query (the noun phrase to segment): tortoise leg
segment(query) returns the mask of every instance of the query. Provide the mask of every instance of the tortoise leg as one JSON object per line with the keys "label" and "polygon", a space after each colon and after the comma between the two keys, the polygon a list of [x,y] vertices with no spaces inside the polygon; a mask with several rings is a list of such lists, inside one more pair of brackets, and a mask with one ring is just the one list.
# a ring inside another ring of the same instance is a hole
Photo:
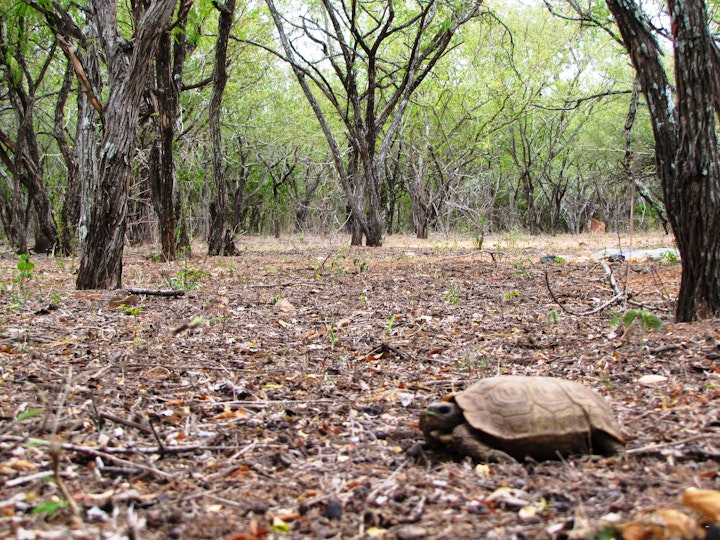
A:
{"label": "tortoise leg", "polygon": [[497,462],[518,463],[515,459],[508,454],[502,451],[487,445],[480,440],[477,435],[468,424],[461,424],[453,429],[453,440],[455,448],[462,454],[470,457],[479,462]]}
{"label": "tortoise leg", "polygon": [[601,433],[597,436],[593,435],[592,442],[593,446],[592,448],[593,452],[608,456],[625,454],[625,445],[611,438],[607,434]]}

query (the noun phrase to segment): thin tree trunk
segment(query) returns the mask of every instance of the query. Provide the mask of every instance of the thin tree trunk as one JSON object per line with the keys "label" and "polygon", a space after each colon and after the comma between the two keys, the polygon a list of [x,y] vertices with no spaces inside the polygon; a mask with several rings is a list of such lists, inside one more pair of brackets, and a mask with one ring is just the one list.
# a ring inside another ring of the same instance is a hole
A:
{"label": "thin tree trunk", "polygon": [[175,91],[172,79],[172,33],[166,30],[161,37],[155,59],[156,80],[157,114],[154,119],[156,130],[155,148],[153,154],[157,159],[152,161],[151,166],[156,170],[150,175],[152,196],[155,211],[159,220],[162,261],[175,261],[176,254],[175,228],[176,228],[174,203],[175,191],[174,139],[179,93]]}
{"label": "thin tree trunk", "polygon": [[[0,173],[3,177],[4,183],[2,187],[2,204],[0,214],[5,232],[8,239],[14,250],[18,253],[27,253],[28,251],[25,209],[25,205],[23,201],[23,193],[20,182],[15,173],[11,176],[7,175],[4,170],[0,169]],[[0,146],[0,156],[8,171],[13,172],[15,165]]]}
{"label": "thin tree trunk", "polygon": [[227,50],[230,32],[232,25],[235,6],[235,0],[228,0],[223,4],[214,1],[215,7],[219,10],[218,35],[216,42],[215,61],[213,76],[213,89],[209,109],[209,122],[212,153],[212,165],[215,191],[213,200],[210,206],[210,220],[208,238],[208,255],[234,255],[236,251],[231,240],[227,224],[229,213],[229,209],[226,178],[222,147],[221,116],[222,100],[228,77],[226,68],[227,62]]}
{"label": "thin tree trunk", "polygon": [[66,166],[68,172],[64,200],[60,219],[59,252],[65,255],[71,254],[75,245],[74,238],[80,215],[80,182],[78,166],[69,145],[64,128],[64,113],[74,76],[74,72],[71,62],[68,61],[65,74],[56,105],[54,118],[53,133]]}

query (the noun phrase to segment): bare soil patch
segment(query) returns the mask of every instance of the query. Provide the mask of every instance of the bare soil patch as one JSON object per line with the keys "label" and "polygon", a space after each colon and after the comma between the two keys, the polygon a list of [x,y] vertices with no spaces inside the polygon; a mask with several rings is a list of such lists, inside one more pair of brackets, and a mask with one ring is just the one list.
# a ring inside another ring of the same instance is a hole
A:
{"label": "bare soil patch", "polygon": [[[573,315],[562,310],[547,291],[545,272],[556,299],[575,313],[589,312],[615,296],[604,267],[589,256],[598,249],[618,246],[612,235],[534,239],[509,236],[486,239],[480,252],[469,239],[438,238],[424,243],[405,237],[390,237],[383,248],[348,248],[346,239],[246,239],[242,256],[231,258],[194,257],[169,264],[154,261],[146,248],[125,257],[125,287],[152,289],[186,288],[180,297],[138,294],[125,308],[110,303],[118,292],[73,290],[77,260],[34,257],[30,280],[19,280],[16,257],[6,253],[0,262],[3,276],[0,369],[0,538],[76,538],[543,538],[594,537],[609,526],[662,506],[679,507],[678,496],[687,486],[720,489],[720,377],[720,326],[716,320],[674,325],[671,306],[680,280],[680,266],[664,260],[609,264],[617,285],[664,322],[660,331],[620,330],[609,321],[633,306],[614,304],[592,315]],[[548,375],[583,382],[605,396],[615,411],[628,442],[628,455],[610,458],[580,457],[554,462],[478,466],[450,452],[424,449],[416,421],[427,403],[482,378],[499,374]],[[633,248],[670,246],[668,237],[652,235],[635,238]],[[540,264],[543,255],[563,255],[555,264]],[[646,385],[639,380],[648,374],[666,378]]]}

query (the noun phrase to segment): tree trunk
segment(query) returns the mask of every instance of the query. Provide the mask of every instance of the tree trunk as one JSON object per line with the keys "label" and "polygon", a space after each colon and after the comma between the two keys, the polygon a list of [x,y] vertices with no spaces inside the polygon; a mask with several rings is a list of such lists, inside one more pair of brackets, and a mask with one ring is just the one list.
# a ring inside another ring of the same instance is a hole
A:
{"label": "tree trunk", "polygon": [[[16,175],[10,176],[6,175],[4,171],[0,169],[5,184],[2,188],[2,202],[0,208],[0,216],[2,220],[4,230],[8,240],[17,253],[27,253],[28,251],[25,209],[25,205],[23,201],[23,193],[19,180]],[[12,173],[14,165],[1,146],[0,148],[0,155],[5,166]]]}
{"label": "tree trunk", "polygon": [[157,114],[154,118],[156,134],[154,155],[157,159],[152,161],[151,165],[155,170],[150,176],[153,205],[159,221],[162,261],[172,261],[176,259],[175,220],[174,200],[175,194],[174,137],[179,95],[172,80],[172,33],[166,30],[161,37],[155,59],[156,100]]}
{"label": "tree trunk", "polygon": [[681,256],[683,272],[676,314],[677,321],[690,321],[698,317],[717,316],[720,312],[720,212],[716,202],[720,196],[717,147],[714,116],[719,92],[712,63],[717,51],[709,35],[705,3],[701,0],[669,1],[673,33],[678,110],[674,109],[673,92],[661,61],[662,52],[655,38],[650,32],[651,26],[637,4],[629,0],[605,0],[619,28],[636,71],[649,108],[654,135],[657,172],[661,182],[668,214]]}
{"label": "tree trunk", "polygon": [[699,317],[712,317],[720,313],[720,208],[717,203],[720,199],[720,175],[715,117],[713,105],[720,89],[716,86],[715,72],[712,62],[714,43],[709,31],[705,3],[701,0],[669,0],[675,49],[678,129],[678,149],[675,159],[675,175],[673,188],[669,192],[668,207],[682,261],[682,280],[676,315],[678,320],[687,321]]}
{"label": "tree trunk", "polygon": [[66,256],[71,254],[75,245],[75,232],[80,216],[80,184],[79,169],[66,136],[64,126],[64,113],[74,77],[74,72],[71,62],[68,61],[65,74],[55,109],[53,135],[56,140],[68,172],[64,200],[60,220],[59,243],[59,252]]}
{"label": "tree trunk", "polygon": [[172,30],[166,30],[161,37],[155,59],[155,87],[151,94],[156,113],[153,117],[156,135],[154,156],[158,159],[152,160],[151,166],[154,170],[150,177],[153,206],[159,221],[161,248],[161,256],[164,261],[176,260],[178,246],[178,237],[183,239],[183,247],[189,246],[184,222],[178,226],[178,220],[183,220],[177,187],[174,153],[175,133],[179,115],[180,93],[187,49],[187,37],[184,31],[187,15],[190,6],[188,2],[180,1],[180,10],[177,26],[183,31],[176,33]]}
{"label": "tree trunk", "polygon": [[[192,2],[182,2],[181,12],[178,16],[179,26],[182,30],[179,35],[174,35],[173,46],[173,57],[172,78],[173,90],[175,97],[174,124],[176,128],[180,115],[180,92],[182,85],[186,58],[197,45],[190,45],[188,39],[186,30],[187,14],[192,6]],[[176,235],[175,240],[175,250],[189,257],[191,250],[191,244],[188,231],[186,213],[183,203],[183,193],[175,177],[174,206]]]}
{"label": "tree trunk", "polygon": [[225,162],[223,158],[221,124],[221,111],[223,95],[227,82],[227,50],[230,32],[232,25],[235,6],[235,0],[226,0],[225,4],[213,3],[220,12],[218,26],[218,36],[216,41],[215,62],[213,77],[213,89],[209,109],[209,122],[212,153],[212,165],[215,191],[213,201],[210,206],[210,220],[208,236],[208,255],[235,255],[236,251],[232,242],[228,242],[230,236],[227,226],[229,210],[225,169]]}
{"label": "tree trunk", "polygon": [[428,234],[427,221],[428,223],[427,215],[423,208],[413,208],[413,220],[417,239],[421,239],[425,240],[428,239]]}
{"label": "tree trunk", "polygon": [[57,244],[57,233],[48,191],[42,179],[40,157],[40,153],[33,123],[34,102],[26,112],[28,116],[23,121],[21,131],[18,135],[17,156],[22,163],[19,178],[28,191],[28,196],[33,205],[36,226],[35,235],[35,244],[34,248],[36,252],[50,252]]}
{"label": "tree trunk", "polygon": [[[27,252],[27,228],[30,222],[30,206],[21,212],[21,185],[25,189],[34,214],[36,243],[35,247],[37,251],[50,251],[57,243],[57,233],[48,192],[42,178],[42,166],[34,119],[35,93],[46,72],[56,48],[56,42],[51,45],[43,66],[35,80],[31,78],[29,70],[23,69],[24,77],[17,77],[13,75],[16,69],[26,67],[24,52],[25,45],[19,37],[23,30],[21,23],[12,38],[4,36],[6,40],[0,43],[0,63],[7,87],[6,96],[11,103],[16,127],[14,140],[4,133],[0,133],[0,143],[3,147],[2,160],[13,177],[12,195],[9,215],[14,221],[8,233],[10,238],[16,237],[15,248],[21,252]],[[18,234],[20,225],[26,229],[22,234]],[[9,153],[13,155],[11,160]],[[25,218],[20,220],[21,215]]]}
{"label": "tree trunk", "polygon": [[95,289],[118,288],[122,286],[122,262],[127,205],[133,157],[137,138],[140,102],[152,69],[152,62],[159,40],[171,17],[175,4],[175,0],[155,0],[139,20],[129,56],[125,52],[129,45],[122,37],[115,11],[116,5],[113,0],[97,0],[92,4],[94,21],[98,26],[105,57],[107,61],[109,97],[104,113],[104,130],[99,159],[98,177],[92,192],[92,198],[83,202],[89,205],[88,233],[81,259],[76,285],[77,289]]}
{"label": "tree trunk", "polygon": [[[82,254],[88,236],[91,205],[86,203],[93,199],[93,194],[99,175],[99,145],[102,137],[100,112],[93,104],[93,98],[79,87],[77,98],[77,109],[78,123],[73,154],[74,160],[77,165],[79,190],[79,215],[77,221],[77,238]],[[96,28],[94,24],[89,23],[84,68],[84,73],[98,96],[103,89],[103,82],[100,65],[101,52]]]}

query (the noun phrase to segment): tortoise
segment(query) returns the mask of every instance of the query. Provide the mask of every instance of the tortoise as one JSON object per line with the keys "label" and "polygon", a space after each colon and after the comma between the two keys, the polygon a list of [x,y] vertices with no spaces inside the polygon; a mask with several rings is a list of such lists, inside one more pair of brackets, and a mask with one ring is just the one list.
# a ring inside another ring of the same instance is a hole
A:
{"label": "tortoise", "polygon": [[428,444],[452,446],[460,453],[478,461],[523,460],[529,457],[538,461],[563,457],[573,454],[598,454],[611,455],[623,452],[625,444],[621,431],[609,406],[600,395],[582,384],[558,378],[534,376],[498,376],[478,381],[464,391],[429,405],[420,418],[420,427]]}

